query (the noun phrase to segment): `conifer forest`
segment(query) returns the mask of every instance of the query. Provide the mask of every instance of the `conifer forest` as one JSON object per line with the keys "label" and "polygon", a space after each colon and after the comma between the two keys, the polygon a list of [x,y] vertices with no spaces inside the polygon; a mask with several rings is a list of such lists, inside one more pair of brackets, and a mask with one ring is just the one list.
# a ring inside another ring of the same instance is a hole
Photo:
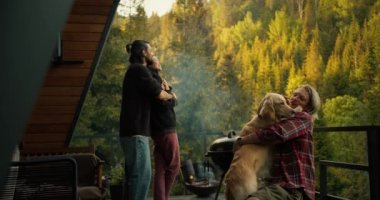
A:
{"label": "conifer forest", "polygon": [[[98,153],[106,160],[106,173],[113,174],[112,170],[118,166],[122,165],[123,159],[118,138],[122,83],[128,62],[128,55],[124,46],[136,39],[143,39],[149,41],[163,68],[162,75],[171,85],[178,98],[178,104],[175,108],[177,119],[177,130],[180,141],[182,159],[188,157],[203,162],[207,146],[215,139],[224,135],[206,134],[238,130],[256,113],[260,101],[267,92],[274,92],[288,95],[299,86],[306,83],[315,87],[319,93],[322,101],[322,107],[313,127],[334,127],[380,125],[380,0],[176,0],[169,12],[161,16],[153,14],[148,17],[141,0],[133,0],[126,11],[116,15],[113,22],[75,131],[72,145],[91,143],[96,144]],[[314,134],[317,165],[319,159],[361,164],[368,164],[366,141],[366,135],[362,132]],[[331,194],[351,199],[370,200],[368,174],[365,172],[340,169],[328,169],[328,187]],[[173,195],[181,192],[179,186],[172,191]],[[317,191],[319,186],[317,177]]]}

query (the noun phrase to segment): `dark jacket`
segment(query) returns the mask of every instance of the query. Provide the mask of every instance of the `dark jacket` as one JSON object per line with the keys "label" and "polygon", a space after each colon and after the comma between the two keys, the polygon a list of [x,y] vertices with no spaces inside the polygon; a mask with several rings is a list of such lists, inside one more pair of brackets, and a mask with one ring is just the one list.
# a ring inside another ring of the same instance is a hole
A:
{"label": "dark jacket", "polygon": [[149,136],[150,130],[151,103],[153,99],[157,99],[162,89],[158,81],[154,79],[151,73],[147,67],[143,65],[139,64],[131,64],[128,69],[125,75],[123,84],[122,101],[120,117],[120,137],[139,135]]}
{"label": "dark jacket", "polygon": [[[152,101],[151,114],[151,123],[152,135],[162,134],[167,133],[171,133],[176,131],[176,117],[175,113],[174,108],[176,105],[176,99],[162,100],[157,99],[153,99]],[[158,71],[154,69],[150,68],[149,68],[152,73],[153,77],[161,84],[162,80],[158,73]],[[171,92],[171,90],[170,90],[166,92]]]}

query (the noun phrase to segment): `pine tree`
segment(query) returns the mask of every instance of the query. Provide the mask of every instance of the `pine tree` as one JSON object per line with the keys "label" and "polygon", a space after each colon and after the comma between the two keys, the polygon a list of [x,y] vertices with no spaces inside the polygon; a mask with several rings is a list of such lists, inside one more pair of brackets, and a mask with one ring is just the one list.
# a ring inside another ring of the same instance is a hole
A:
{"label": "pine tree", "polygon": [[291,95],[293,91],[299,87],[301,85],[305,83],[305,78],[303,74],[293,66],[292,66],[290,70],[289,75],[288,81],[286,87],[286,95]]}
{"label": "pine tree", "polygon": [[304,64],[303,65],[302,70],[305,76],[305,81],[310,84],[314,86],[316,86],[320,84],[320,80],[321,80],[324,67],[322,57],[319,52],[318,31],[317,33],[317,29],[312,40],[309,46]]}
{"label": "pine tree", "polygon": [[147,30],[148,24],[147,20],[148,21],[146,13],[144,7],[140,4],[141,5],[137,5],[136,12],[132,14],[129,14],[128,19],[127,17],[125,28],[126,32],[125,32],[127,40],[131,42],[137,39],[143,39],[147,40],[148,36]]}
{"label": "pine tree", "polygon": [[303,27],[302,38],[301,36],[302,43],[306,44],[309,43],[313,36],[312,34],[314,29],[317,27],[317,15],[316,17],[317,9],[316,0],[305,0],[306,2],[305,8],[304,15],[305,16],[302,21],[303,21]]}

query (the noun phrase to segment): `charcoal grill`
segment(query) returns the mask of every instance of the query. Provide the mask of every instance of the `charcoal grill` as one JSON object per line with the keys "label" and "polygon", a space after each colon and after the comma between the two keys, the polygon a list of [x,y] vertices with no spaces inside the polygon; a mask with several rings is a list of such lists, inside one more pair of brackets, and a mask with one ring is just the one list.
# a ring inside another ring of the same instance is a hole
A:
{"label": "charcoal grill", "polygon": [[222,171],[222,175],[220,181],[219,186],[216,193],[215,200],[217,199],[219,194],[220,190],[225,174],[228,170],[230,166],[231,162],[233,158],[233,145],[237,138],[237,132],[235,131],[229,131],[227,135],[227,137],[218,138],[209,146],[209,150],[207,152],[205,156],[210,158],[213,164],[217,167]]}

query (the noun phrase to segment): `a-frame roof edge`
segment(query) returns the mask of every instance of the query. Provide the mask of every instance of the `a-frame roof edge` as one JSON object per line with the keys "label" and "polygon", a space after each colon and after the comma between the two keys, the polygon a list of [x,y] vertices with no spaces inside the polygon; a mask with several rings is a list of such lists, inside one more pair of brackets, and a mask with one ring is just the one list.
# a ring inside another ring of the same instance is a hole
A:
{"label": "a-frame roof edge", "polygon": [[85,99],[92,82],[93,76],[99,63],[105,44],[106,41],[108,37],[109,32],[119,4],[120,0],[114,0],[110,11],[108,15],[107,20],[105,24],[104,30],[101,37],[94,59],[92,63],[89,75],[87,79],[79,102],[68,134],[66,139],[65,146],[69,146],[70,143],[74,133],[75,128],[82,110]]}

